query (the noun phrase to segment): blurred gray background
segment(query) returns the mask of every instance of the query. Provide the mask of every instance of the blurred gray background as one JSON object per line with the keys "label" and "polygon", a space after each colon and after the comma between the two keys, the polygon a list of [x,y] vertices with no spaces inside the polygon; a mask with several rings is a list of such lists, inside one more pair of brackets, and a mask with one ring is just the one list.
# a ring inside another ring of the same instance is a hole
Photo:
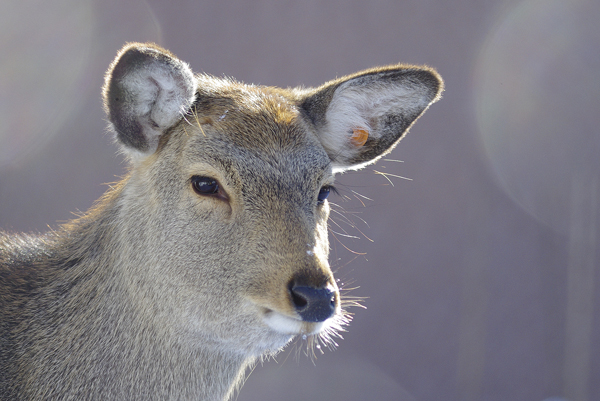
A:
{"label": "blurred gray background", "polygon": [[0,228],[11,231],[44,231],[74,217],[73,212],[84,211],[127,169],[108,131],[99,96],[104,73],[117,51],[126,41],[153,41],[171,50],[198,71],[235,77],[246,82],[279,86],[314,85],[371,66],[400,62],[432,65],[446,80],[445,97],[425,114],[394,152],[376,166],[338,177],[342,196],[331,197],[341,215],[332,214],[331,262],[345,288],[358,287],[350,294],[365,297],[365,309],[354,308],[355,318],[336,351],[318,352],[314,363],[302,353],[306,346],[300,341],[252,372],[237,400],[392,400],[523,401],[600,399],[600,147],[600,2],[593,0],[454,0],[286,1],[98,0],[3,0],[0,9]]}

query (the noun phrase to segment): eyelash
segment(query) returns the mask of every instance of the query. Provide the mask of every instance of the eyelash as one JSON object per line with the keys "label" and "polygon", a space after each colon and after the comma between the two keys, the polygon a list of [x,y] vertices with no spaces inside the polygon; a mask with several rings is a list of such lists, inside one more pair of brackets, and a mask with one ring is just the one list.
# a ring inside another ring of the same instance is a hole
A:
{"label": "eyelash", "polygon": [[328,197],[331,192],[335,193],[337,196],[338,192],[337,190],[334,186],[330,185],[326,185],[322,187],[321,186],[317,199],[317,203],[320,205],[324,203],[324,202]]}

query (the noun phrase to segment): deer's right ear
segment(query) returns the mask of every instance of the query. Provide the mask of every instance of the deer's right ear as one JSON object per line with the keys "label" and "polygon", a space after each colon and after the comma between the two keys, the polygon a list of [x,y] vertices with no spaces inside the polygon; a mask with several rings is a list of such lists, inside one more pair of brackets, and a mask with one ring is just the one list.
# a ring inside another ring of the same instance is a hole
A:
{"label": "deer's right ear", "polygon": [[167,51],[153,44],[132,43],[125,46],[118,54],[106,74],[103,92],[105,110],[121,144],[130,153],[152,154],[157,148],[160,136],[168,129],[175,125],[189,109],[194,100],[196,87],[195,79],[189,66]]}

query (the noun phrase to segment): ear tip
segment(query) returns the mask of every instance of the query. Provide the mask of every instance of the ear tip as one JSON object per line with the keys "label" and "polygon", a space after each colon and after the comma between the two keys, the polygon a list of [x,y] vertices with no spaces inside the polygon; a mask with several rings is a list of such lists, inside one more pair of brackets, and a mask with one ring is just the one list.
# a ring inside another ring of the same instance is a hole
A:
{"label": "ear tip", "polygon": [[436,69],[428,66],[424,66],[420,68],[423,73],[422,80],[425,85],[430,89],[430,104],[438,101],[441,99],[443,91],[445,90],[445,83],[443,79]]}
{"label": "ear tip", "polygon": [[172,58],[178,58],[168,50],[164,48],[153,42],[128,42],[118,51],[116,59],[118,59],[127,53],[131,54],[162,55],[167,55]]}
{"label": "ear tip", "polygon": [[416,66],[412,65],[399,65],[399,69],[404,71],[402,73],[412,75],[415,82],[424,87],[426,95],[427,101],[430,104],[434,103],[441,99],[441,96],[445,88],[444,80],[435,68],[425,65]]}
{"label": "ear tip", "polygon": [[431,103],[436,102],[441,99],[443,91],[445,90],[445,83],[443,79],[436,69],[428,66],[424,66],[423,70],[427,75],[426,79],[428,86],[432,91],[432,95]]}

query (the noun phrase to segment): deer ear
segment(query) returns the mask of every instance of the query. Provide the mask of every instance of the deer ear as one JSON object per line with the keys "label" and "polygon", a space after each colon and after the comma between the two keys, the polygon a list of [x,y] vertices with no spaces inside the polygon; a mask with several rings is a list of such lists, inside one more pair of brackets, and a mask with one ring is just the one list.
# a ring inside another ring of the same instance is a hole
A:
{"label": "deer ear", "polygon": [[398,65],[368,70],[330,82],[308,93],[301,101],[301,108],[315,126],[319,139],[332,160],[334,171],[341,171],[360,168],[375,161],[393,149],[415,121],[431,104],[439,99],[443,90],[443,80],[432,68]]}
{"label": "deer ear", "polygon": [[188,65],[178,59],[171,53],[153,44],[132,43],[125,46],[118,54],[106,74],[103,92],[105,110],[119,141],[129,153],[152,154],[157,148],[160,136],[168,129],[175,125],[189,109],[194,100],[196,85],[194,76]]}

